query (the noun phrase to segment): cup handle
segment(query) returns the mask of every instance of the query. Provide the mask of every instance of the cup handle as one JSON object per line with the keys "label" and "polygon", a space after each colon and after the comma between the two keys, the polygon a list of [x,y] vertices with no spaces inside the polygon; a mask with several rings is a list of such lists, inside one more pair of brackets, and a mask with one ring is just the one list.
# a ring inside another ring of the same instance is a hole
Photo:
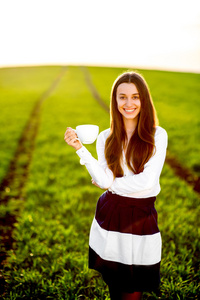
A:
{"label": "cup handle", "polygon": [[76,140],[81,142],[79,138],[78,137],[77,133],[75,129],[73,129],[77,136]]}

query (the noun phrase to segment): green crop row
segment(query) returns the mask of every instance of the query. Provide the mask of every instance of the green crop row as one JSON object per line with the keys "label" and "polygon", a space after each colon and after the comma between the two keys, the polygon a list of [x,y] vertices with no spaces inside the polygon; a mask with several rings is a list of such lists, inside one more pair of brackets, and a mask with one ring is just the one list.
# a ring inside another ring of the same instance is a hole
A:
{"label": "green crop row", "polygon": [[58,74],[60,70],[60,67],[34,67],[30,68],[16,68],[0,69],[0,108],[1,106],[0,125],[1,130],[0,139],[0,157],[1,161],[0,166],[0,182],[5,175],[11,160],[16,150],[19,139],[30,116],[30,114],[35,104],[46,90]]}
{"label": "green crop row", "polygon": [[[92,96],[86,84],[83,72],[77,67],[69,67],[54,93],[47,98],[41,107],[40,127],[36,141],[28,180],[25,189],[25,200],[18,216],[13,234],[15,241],[13,248],[8,254],[8,261],[3,270],[3,276],[6,280],[6,289],[2,298],[6,300],[31,299],[109,299],[108,289],[97,272],[87,269],[89,228],[94,215],[96,203],[102,191],[91,184],[90,177],[85,168],[79,164],[79,159],[74,150],[64,142],[64,133],[67,126],[74,127],[79,124],[86,123],[94,123],[99,125],[101,131],[109,127],[109,115],[99,105]],[[186,183],[175,177],[171,169],[165,165],[161,179],[161,192],[157,199],[156,206],[159,218],[159,226],[162,234],[163,248],[161,271],[162,282],[159,296],[145,292],[143,299],[197,299],[200,294],[198,279],[200,274],[198,253],[200,249],[199,240],[199,210],[198,206],[199,198]],[[13,199],[7,206],[7,213],[12,207],[23,204],[17,199]],[[95,143],[87,147],[96,158]],[[103,74],[103,68],[99,68],[99,72]],[[104,76],[110,78],[108,72]]]}
{"label": "green crop row", "polygon": [[[64,132],[67,126],[74,127],[80,123],[92,123],[94,117],[102,113],[101,108],[97,109],[96,104],[85,86],[82,74],[77,69],[76,72],[67,72],[55,94],[48,98],[42,107],[41,128],[35,147],[30,176],[26,189],[26,200],[23,212],[19,218],[14,234],[16,251],[11,251],[10,263],[7,267],[8,288],[7,295],[8,299],[14,299],[22,297],[33,297],[44,298],[49,295],[52,299],[68,297],[75,299],[77,295],[88,293],[92,299],[93,292],[96,288],[96,275],[88,275],[87,264],[88,233],[92,215],[95,209],[95,202],[100,192],[93,186],[89,187],[90,181],[89,177],[83,168],[78,171],[79,163],[73,150],[67,147],[64,141]],[[95,148],[93,144],[90,149],[95,155]],[[104,293],[104,287],[98,294]],[[104,123],[104,119],[102,119],[100,126]],[[56,284],[52,282],[55,276]],[[90,284],[88,278],[92,278]],[[90,218],[87,216],[90,211]],[[98,285],[103,286],[102,282]]]}

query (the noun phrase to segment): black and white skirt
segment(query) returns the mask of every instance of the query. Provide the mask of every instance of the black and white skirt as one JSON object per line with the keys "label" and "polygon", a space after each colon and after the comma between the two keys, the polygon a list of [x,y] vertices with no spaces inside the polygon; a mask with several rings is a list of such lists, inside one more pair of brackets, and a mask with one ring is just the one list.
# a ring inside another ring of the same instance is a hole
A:
{"label": "black and white skirt", "polygon": [[160,272],[161,250],[162,244],[160,232],[157,225],[157,213],[154,204],[156,197],[146,198],[131,198],[117,195],[107,191],[98,199],[95,216],[91,226],[89,242],[89,268],[99,271],[102,275],[105,282],[109,285],[113,285],[121,289],[122,291],[131,293],[135,291],[152,291],[158,289],[160,281]]}

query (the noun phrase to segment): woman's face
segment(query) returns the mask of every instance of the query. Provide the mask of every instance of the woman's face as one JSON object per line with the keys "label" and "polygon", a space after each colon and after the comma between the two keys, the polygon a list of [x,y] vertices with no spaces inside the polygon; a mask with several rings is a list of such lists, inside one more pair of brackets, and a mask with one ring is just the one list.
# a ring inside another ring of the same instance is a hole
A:
{"label": "woman's face", "polygon": [[141,108],[141,103],[139,93],[134,83],[122,83],[118,86],[116,94],[116,99],[119,112],[121,113],[124,120],[137,119],[139,115]]}

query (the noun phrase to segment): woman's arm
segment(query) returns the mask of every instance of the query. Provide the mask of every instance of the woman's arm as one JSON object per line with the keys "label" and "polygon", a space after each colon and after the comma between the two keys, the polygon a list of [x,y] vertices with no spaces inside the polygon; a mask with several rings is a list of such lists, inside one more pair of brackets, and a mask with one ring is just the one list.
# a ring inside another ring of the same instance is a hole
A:
{"label": "woman's arm", "polygon": [[118,194],[127,194],[131,193],[131,194],[143,191],[147,191],[152,189],[156,185],[159,183],[159,179],[164,163],[166,155],[167,141],[167,134],[165,130],[159,127],[158,131],[155,137],[156,152],[154,156],[150,158],[150,160],[145,164],[143,172],[129,176],[119,177],[121,178],[116,178],[110,188],[112,191]]}
{"label": "woman's arm", "polygon": [[88,150],[83,146],[77,151],[76,152],[80,158],[80,164],[85,165],[94,182],[101,188],[104,189],[108,189],[112,184],[114,179],[112,171],[107,167],[107,165],[104,154],[105,142],[105,135],[103,131],[98,137],[97,140],[96,148],[97,148],[98,161],[94,158]]}

